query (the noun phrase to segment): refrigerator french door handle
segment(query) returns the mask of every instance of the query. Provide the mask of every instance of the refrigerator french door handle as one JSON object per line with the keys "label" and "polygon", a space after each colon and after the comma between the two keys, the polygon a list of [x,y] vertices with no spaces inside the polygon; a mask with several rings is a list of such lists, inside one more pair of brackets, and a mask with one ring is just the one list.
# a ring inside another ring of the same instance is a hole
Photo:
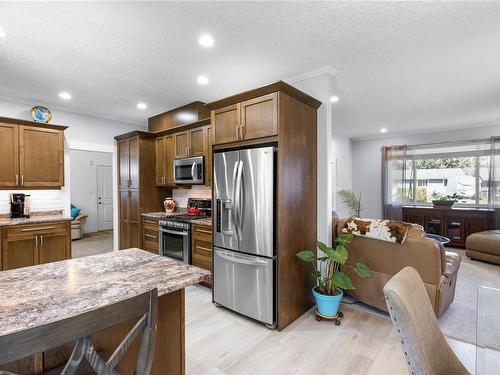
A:
{"label": "refrigerator french door handle", "polygon": [[241,240],[242,226],[242,218],[243,214],[242,203],[242,196],[243,192],[242,185],[243,161],[239,161],[238,164],[237,176],[236,183],[237,189],[236,187],[237,195],[237,202],[236,215],[238,219],[237,222],[238,227],[240,235],[239,236]]}
{"label": "refrigerator french door handle", "polygon": [[217,255],[222,258],[231,262],[249,265],[263,267],[268,265],[268,263],[264,261],[256,260],[251,260],[247,259],[237,256],[228,256],[221,252],[218,252]]}
{"label": "refrigerator french door handle", "polygon": [[234,226],[236,230],[237,237],[240,238],[240,233],[238,221],[238,197],[240,188],[238,185],[238,173],[239,169],[240,161],[239,161],[235,163],[233,171],[233,193],[232,191],[233,210],[231,210]]}

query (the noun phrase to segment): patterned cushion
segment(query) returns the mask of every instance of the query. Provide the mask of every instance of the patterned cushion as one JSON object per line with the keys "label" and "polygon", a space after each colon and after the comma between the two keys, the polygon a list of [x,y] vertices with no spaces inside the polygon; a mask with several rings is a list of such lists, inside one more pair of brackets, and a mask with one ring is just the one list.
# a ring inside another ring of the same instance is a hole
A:
{"label": "patterned cushion", "polygon": [[351,218],[346,221],[342,230],[343,233],[349,233],[358,236],[362,236],[379,240],[401,244],[405,241],[411,224],[398,221],[390,220],[359,218]]}

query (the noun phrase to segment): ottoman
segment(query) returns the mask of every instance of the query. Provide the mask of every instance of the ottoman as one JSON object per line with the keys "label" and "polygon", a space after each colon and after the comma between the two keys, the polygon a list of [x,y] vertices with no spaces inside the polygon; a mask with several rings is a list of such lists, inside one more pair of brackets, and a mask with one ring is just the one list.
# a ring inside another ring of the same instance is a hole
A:
{"label": "ottoman", "polygon": [[471,258],[497,264],[500,264],[500,230],[490,230],[472,234],[467,237],[466,242],[466,256]]}

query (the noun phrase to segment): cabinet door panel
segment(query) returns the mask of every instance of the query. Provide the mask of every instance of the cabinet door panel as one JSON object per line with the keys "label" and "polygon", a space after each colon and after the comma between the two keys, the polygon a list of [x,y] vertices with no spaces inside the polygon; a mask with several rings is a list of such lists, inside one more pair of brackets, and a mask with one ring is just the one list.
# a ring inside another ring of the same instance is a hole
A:
{"label": "cabinet door panel", "polygon": [[3,241],[2,258],[2,270],[6,270],[30,266],[34,265],[38,263],[38,254],[34,236],[26,236],[24,237],[7,239]]}
{"label": "cabinet door panel", "polygon": [[165,184],[166,170],[166,151],[165,149],[166,141],[165,137],[156,138],[156,185],[160,185],[160,186]]}
{"label": "cabinet door panel", "polygon": [[246,101],[241,104],[241,120],[243,127],[243,138],[245,140],[277,135],[278,131],[277,96],[276,92],[257,98]]}
{"label": "cabinet door panel", "polygon": [[62,260],[67,259],[67,235],[63,233],[55,234],[43,235],[39,236],[39,262],[40,264],[58,261]]}
{"label": "cabinet door panel", "polygon": [[129,222],[125,221],[120,221],[120,244],[119,248],[121,249],[125,249],[129,248],[130,227]]}
{"label": "cabinet door panel", "polygon": [[189,156],[200,156],[205,154],[206,148],[206,127],[200,127],[202,128],[194,129],[189,132],[190,136],[189,152]]}
{"label": "cabinet door panel", "polygon": [[21,185],[27,187],[60,187],[64,185],[64,155],[63,132],[59,130],[40,128],[25,126],[19,126],[20,172]]}
{"label": "cabinet door panel", "polygon": [[18,142],[18,125],[0,123],[0,187],[16,187],[19,183],[19,165]]}
{"label": "cabinet door panel", "polygon": [[130,188],[139,188],[139,141],[138,137],[129,139],[129,156],[130,160],[129,163],[130,167],[129,171],[130,177]]}
{"label": "cabinet door panel", "polygon": [[119,165],[118,170],[119,178],[118,176],[119,184],[119,188],[127,188],[129,184],[129,178],[130,180],[129,172],[130,168],[129,163],[129,140],[123,140],[118,142],[118,161]]}
{"label": "cabinet door panel", "polygon": [[131,248],[139,248],[140,246],[139,224],[140,223],[130,222],[129,222],[130,231],[128,232],[130,233],[128,247]]}
{"label": "cabinet door panel", "polygon": [[173,136],[169,136],[165,138],[165,173],[166,185],[170,186],[174,185],[173,170],[173,162],[175,158],[175,142]]}
{"label": "cabinet door panel", "polygon": [[175,157],[178,158],[186,157],[187,155],[187,147],[189,146],[188,141],[188,132],[186,131],[187,132],[183,132],[175,134],[174,133],[175,143]]}
{"label": "cabinet door panel", "polygon": [[119,216],[120,220],[123,220],[128,221],[129,217],[129,208],[130,210],[129,203],[129,194],[128,190],[122,190],[120,191],[119,192],[119,205],[120,203],[119,210]]}
{"label": "cabinet door panel", "polygon": [[206,153],[205,164],[205,185],[210,186],[212,185],[212,152],[212,128],[211,126],[207,126],[207,133],[206,137],[207,141]]}
{"label": "cabinet door panel", "polygon": [[140,218],[139,211],[139,192],[136,190],[130,190],[129,193],[129,221],[138,223]]}
{"label": "cabinet door panel", "polygon": [[218,109],[211,112],[212,131],[214,132],[213,141],[214,145],[237,141],[238,139],[237,133],[237,128],[240,124],[240,105],[238,104],[233,105]]}

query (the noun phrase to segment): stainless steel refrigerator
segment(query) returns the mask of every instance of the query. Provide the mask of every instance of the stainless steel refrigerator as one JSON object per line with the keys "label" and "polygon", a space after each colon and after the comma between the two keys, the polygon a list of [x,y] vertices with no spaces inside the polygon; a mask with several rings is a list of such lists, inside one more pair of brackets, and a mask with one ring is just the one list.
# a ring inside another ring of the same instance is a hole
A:
{"label": "stainless steel refrigerator", "polygon": [[214,178],[213,182],[215,210],[213,210],[215,227],[214,236],[214,302],[249,317],[265,323],[269,327],[274,328],[276,320],[275,305],[275,274],[276,270],[275,231],[275,147],[262,147],[220,152],[214,152]]}

